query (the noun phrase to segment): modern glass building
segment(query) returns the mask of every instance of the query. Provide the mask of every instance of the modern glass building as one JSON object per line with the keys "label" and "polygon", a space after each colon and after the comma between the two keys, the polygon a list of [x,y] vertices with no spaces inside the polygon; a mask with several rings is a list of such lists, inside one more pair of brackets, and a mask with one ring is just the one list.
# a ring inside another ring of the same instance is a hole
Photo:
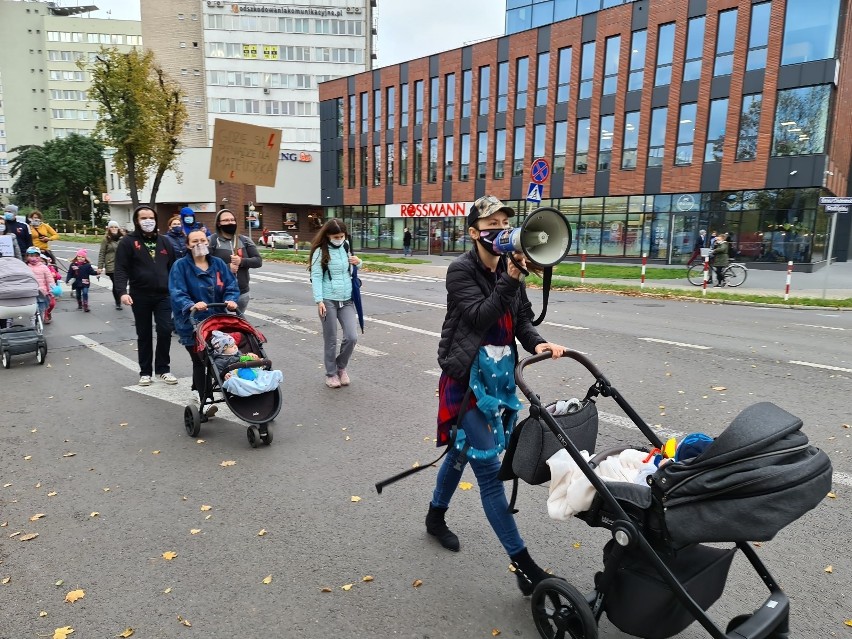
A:
{"label": "modern glass building", "polygon": [[[847,195],[852,161],[852,65],[839,64],[849,52],[847,11],[840,0],[751,1],[703,0],[586,3],[576,0],[576,16],[427,57],[325,83],[320,86],[322,193],[327,216],[340,216],[352,226],[356,247],[400,249],[403,226],[413,227],[417,250],[465,250],[465,208],[477,197],[489,192],[514,205],[521,215],[539,205],[529,202],[532,160],[543,157],[551,165],[540,203],[562,210],[574,229],[573,253],[612,259],[640,259],[643,253],[656,260],[679,264],[688,259],[699,228],[729,232],[741,258],[769,266],[792,260],[808,268],[826,259],[828,217],[818,202],[820,195]],[[839,216],[834,256],[845,261],[850,246],[850,214]],[[557,0],[529,5],[563,6]]]}
{"label": "modern glass building", "polygon": [[568,19],[583,15],[594,13],[604,9],[636,1],[634,0],[506,0],[506,35]]}

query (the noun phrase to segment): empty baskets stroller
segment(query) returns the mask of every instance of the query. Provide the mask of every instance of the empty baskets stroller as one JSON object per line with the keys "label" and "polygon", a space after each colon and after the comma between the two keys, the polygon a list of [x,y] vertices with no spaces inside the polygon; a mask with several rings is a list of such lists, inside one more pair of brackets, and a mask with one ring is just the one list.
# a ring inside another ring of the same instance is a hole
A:
{"label": "empty baskets stroller", "polygon": [[[256,368],[271,369],[271,361],[267,359],[262,346],[267,340],[262,333],[256,329],[240,314],[216,314],[199,321],[194,318],[194,310],[190,317],[195,330],[196,350],[203,353],[206,366],[204,389],[197,389],[201,398],[200,406],[186,405],[184,413],[184,423],[186,431],[192,438],[198,436],[202,423],[209,420],[204,407],[224,402],[235,416],[248,423],[247,438],[253,448],[261,444],[271,444],[273,436],[267,425],[278,415],[282,406],[282,397],[279,387],[263,392],[246,396],[238,396],[223,389],[224,374],[243,368]],[[233,364],[220,373],[214,361],[211,339],[214,330],[229,334],[233,337],[241,353],[255,353],[260,359]],[[225,304],[207,304],[208,309],[225,309]],[[215,399],[214,393],[221,394],[221,399]]]}
{"label": "empty baskets stroller", "polygon": [[[537,585],[530,600],[537,630],[545,639],[596,639],[598,621],[603,613],[623,632],[647,639],[665,639],[678,633],[697,620],[713,639],[788,639],[789,601],[749,542],[769,540],[785,526],[816,506],[830,490],[832,469],[828,455],[807,443],[801,420],[769,402],[749,406],[696,457],[682,461],[671,461],[649,471],[646,484],[606,481],[593,471],[602,461],[626,448],[604,451],[587,460],[581,453],[578,444],[592,452],[598,428],[594,397],[612,397],[654,447],[663,449],[663,443],[588,358],[572,350],[564,354],[580,363],[596,378],[575,418],[553,417],[523,378],[524,367],[551,357],[550,351],[519,361],[515,373],[518,386],[530,402],[530,418],[516,427],[501,468],[501,477],[521,477],[532,483],[544,483],[539,470],[554,449],[564,448],[594,490],[590,507],[576,515],[591,526],[610,529],[612,537],[603,549],[604,569],[595,576],[595,588],[587,597],[563,579],[548,578]],[[723,594],[730,565],[738,549],[745,555],[770,593],[758,608],[730,619],[724,633],[705,612]],[[702,542],[734,542],[731,548],[719,548]],[[523,442],[534,442],[536,450],[522,450]],[[530,427],[535,437],[523,434]]]}
{"label": "empty baskets stroller", "polygon": [[[43,333],[43,322],[39,302],[40,294],[36,280],[28,266],[14,257],[0,257],[0,359],[4,368],[10,368],[13,355],[35,353],[37,364],[44,364],[47,352],[47,343]],[[23,324],[13,324],[18,317],[23,317]],[[11,326],[5,326],[10,319]]]}

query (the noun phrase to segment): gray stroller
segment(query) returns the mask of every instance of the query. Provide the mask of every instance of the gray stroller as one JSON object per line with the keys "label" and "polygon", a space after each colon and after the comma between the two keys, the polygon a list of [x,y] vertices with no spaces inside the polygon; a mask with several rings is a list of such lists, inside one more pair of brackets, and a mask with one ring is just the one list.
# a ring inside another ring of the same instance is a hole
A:
{"label": "gray stroller", "polygon": [[[35,353],[37,364],[44,364],[47,352],[47,343],[43,333],[43,321],[39,303],[40,294],[36,280],[28,266],[15,257],[1,257],[0,262],[0,358],[3,368],[10,369],[12,356],[31,353]],[[20,319],[23,323],[15,323]]]}

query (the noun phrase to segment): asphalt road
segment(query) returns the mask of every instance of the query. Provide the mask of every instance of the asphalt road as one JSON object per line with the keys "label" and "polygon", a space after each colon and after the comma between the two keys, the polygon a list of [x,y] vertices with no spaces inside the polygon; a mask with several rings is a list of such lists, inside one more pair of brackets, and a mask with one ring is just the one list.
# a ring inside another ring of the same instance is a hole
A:
{"label": "asphalt road", "polygon": [[[44,368],[22,355],[0,374],[5,389],[0,430],[0,639],[51,636],[55,628],[71,626],[79,638],[113,637],[132,626],[136,637],[490,637],[495,629],[503,636],[538,637],[527,600],[519,594],[505,557],[480,508],[474,478],[471,490],[458,492],[448,520],[463,542],[460,554],[447,553],[426,535],[422,524],[436,473],[430,469],[375,494],[374,482],[438,455],[433,442],[439,370],[434,356],[446,298],[441,278],[363,274],[367,327],[350,368],[352,386],[335,391],[324,387],[319,327],[304,268],[273,263],[254,273],[248,319],[268,336],[267,354],[284,373],[284,408],[273,426],[274,444],[254,450],[247,445],[244,426],[224,412],[203,427],[199,442],[186,436],[181,420],[189,395],[190,358],[174,339],[171,368],[180,385],[138,388],[134,331],[130,310],[115,311],[107,288],[92,287],[92,312],[84,315],[67,295],[61,300],[47,333],[50,351]],[[757,549],[792,601],[792,637],[847,637],[844,620],[852,618],[852,562],[848,549],[852,461],[850,457],[852,370],[852,313],[724,306],[559,292],[552,296],[543,335],[589,355],[635,409],[663,435],[701,431],[717,435],[744,406],[770,400],[802,418],[811,441],[828,452],[835,466],[835,495]],[[584,591],[590,588],[609,534],[576,521],[556,523],[546,516],[546,488],[524,486],[520,489],[518,524],[534,558]],[[593,378],[567,359],[529,367],[527,380],[543,400],[582,396]],[[753,610],[766,596],[760,581],[743,558],[735,560],[724,596],[712,609],[722,626],[732,615]],[[599,401],[602,417],[598,448],[643,442],[612,400]],[[677,636],[692,639],[707,635],[695,624]],[[603,620],[600,637],[626,637]],[[73,604],[63,601],[76,588],[86,593]],[[59,244],[60,256],[70,255],[71,245]]]}

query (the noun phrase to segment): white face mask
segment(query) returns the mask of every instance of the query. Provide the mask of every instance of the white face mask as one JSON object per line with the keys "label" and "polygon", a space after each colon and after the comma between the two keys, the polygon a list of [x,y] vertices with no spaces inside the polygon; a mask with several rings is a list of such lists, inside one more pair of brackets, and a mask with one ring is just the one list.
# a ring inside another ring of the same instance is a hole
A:
{"label": "white face mask", "polygon": [[197,257],[201,257],[205,256],[209,254],[209,249],[207,244],[197,244],[191,248],[193,256]]}
{"label": "white face mask", "polygon": [[0,223],[0,233],[1,233],[5,232],[6,227],[5,223]]}
{"label": "white face mask", "polygon": [[335,247],[339,247],[342,246],[345,240],[335,240],[329,239],[330,244]]}
{"label": "white face mask", "polygon": [[41,225],[42,223],[42,221],[38,219],[33,219],[32,222],[32,226],[37,227]]}
{"label": "white face mask", "polygon": [[142,231],[146,233],[150,233],[156,230],[156,220],[150,219],[139,220],[139,225]]}

